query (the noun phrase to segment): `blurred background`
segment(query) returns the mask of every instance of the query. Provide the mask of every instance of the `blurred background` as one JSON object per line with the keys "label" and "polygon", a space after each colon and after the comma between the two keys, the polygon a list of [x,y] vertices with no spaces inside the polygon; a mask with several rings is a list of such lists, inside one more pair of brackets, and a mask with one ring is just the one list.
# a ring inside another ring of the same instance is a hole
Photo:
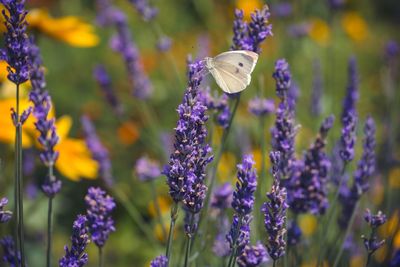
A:
{"label": "blurred background", "polygon": [[[114,215],[117,231],[111,235],[105,249],[106,266],[147,266],[152,258],[164,251],[162,228],[157,218],[150,184],[139,180],[134,170],[135,162],[142,156],[147,156],[162,166],[168,161],[177,115],[176,110],[186,86],[186,62],[188,54],[197,59],[228,51],[232,43],[234,14],[235,8],[243,9],[247,21],[251,12],[267,4],[270,10],[273,35],[264,42],[251,85],[243,94],[227,149],[218,168],[218,182],[235,182],[236,166],[244,152],[253,152],[259,168],[261,158],[260,138],[265,138],[269,148],[270,134],[260,136],[257,119],[248,112],[247,101],[256,95],[275,98],[275,83],[272,77],[275,60],[285,58],[289,62],[295,84],[299,87],[296,120],[301,126],[296,142],[296,152],[299,156],[311,143],[323,118],[331,114],[340,117],[348,77],[347,68],[349,58],[353,56],[357,59],[360,85],[357,107],[361,122],[371,113],[377,123],[377,136],[378,170],[367,197],[363,197],[362,206],[385,211],[390,221],[379,234],[385,238],[394,237],[374,258],[374,266],[386,266],[391,253],[400,247],[399,217],[400,163],[400,107],[399,80],[400,2],[395,0],[368,1],[364,0],[299,0],[293,1],[229,0],[154,0],[149,3],[159,11],[153,19],[147,19],[129,0],[116,0],[112,4],[125,12],[132,39],[136,45],[144,71],[149,77],[153,91],[145,101],[132,96],[130,82],[122,55],[109,47],[116,29],[98,22],[98,3],[91,0],[28,0],[26,4],[30,12],[28,16],[29,30],[35,37],[41,50],[46,71],[47,87],[53,100],[57,127],[62,134],[58,148],[60,155],[56,168],[57,177],[63,181],[62,192],[55,198],[54,259],[59,259],[63,254],[63,245],[69,243],[72,222],[77,214],[85,212],[84,197],[89,186],[98,185],[106,189],[118,202]],[[32,122],[28,122],[24,131],[24,162],[26,236],[29,266],[44,266],[45,236],[45,220],[47,209],[47,199],[38,187],[45,177],[45,169],[38,160]],[[15,101],[13,88],[6,80],[5,63],[1,63],[0,114],[0,195],[13,199],[13,141],[14,130],[8,116],[10,108]],[[109,186],[97,174],[98,166],[85,146],[80,120],[83,113],[90,117],[104,146],[108,149],[112,165],[113,186]],[[94,68],[101,63],[109,74],[118,102],[112,106],[93,75]],[[163,223],[169,227],[170,201],[164,175],[155,181],[158,202],[161,209]],[[303,249],[311,246],[318,220],[309,214],[299,218],[306,242]],[[356,236],[359,252],[344,253],[349,266],[363,266],[365,257],[361,239]],[[322,78],[322,98],[319,112],[312,112],[314,82],[319,72]],[[340,135],[340,127],[338,119],[329,137],[328,152]],[[315,254],[307,251],[298,266],[315,266]],[[209,129],[216,148],[223,128],[216,126]],[[89,244],[89,266],[97,266],[96,247]],[[9,233],[11,229],[10,225],[0,227],[0,234]],[[221,93],[214,81],[210,79],[211,90]],[[267,119],[267,129],[273,124],[274,115]],[[358,142],[356,159],[360,157],[362,145]],[[362,218],[355,223],[361,234]],[[176,240],[183,239],[182,231],[177,231]],[[24,92],[26,97],[30,85],[25,85]]]}

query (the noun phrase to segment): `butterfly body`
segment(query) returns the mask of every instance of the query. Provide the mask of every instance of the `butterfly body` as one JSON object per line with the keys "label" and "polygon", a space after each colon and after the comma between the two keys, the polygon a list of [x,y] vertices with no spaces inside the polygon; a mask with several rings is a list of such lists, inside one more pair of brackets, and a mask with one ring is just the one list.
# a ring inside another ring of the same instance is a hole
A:
{"label": "butterfly body", "polygon": [[205,65],[207,69],[212,75],[218,85],[224,92],[232,94],[233,93],[237,93],[243,90],[250,84],[251,80],[251,74],[257,62],[258,58],[258,54],[251,51],[243,50],[237,50],[222,53],[213,58],[209,57],[205,58]]}

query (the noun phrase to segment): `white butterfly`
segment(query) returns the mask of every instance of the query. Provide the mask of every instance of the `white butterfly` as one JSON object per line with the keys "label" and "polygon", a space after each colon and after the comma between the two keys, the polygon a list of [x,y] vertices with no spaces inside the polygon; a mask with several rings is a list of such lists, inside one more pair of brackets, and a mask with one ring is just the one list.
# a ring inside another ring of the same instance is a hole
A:
{"label": "white butterfly", "polygon": [[242,91],[250,84],[251,80],[251,74],[257,62],[258,58],[258,54],[254,52],[245,50],[237,50],[222,53],[213,58],[207,57],[205,59],[205,65],[207,69],[212,75],[218,85],[224,92],[232,94],[233,93],[237,93]]}

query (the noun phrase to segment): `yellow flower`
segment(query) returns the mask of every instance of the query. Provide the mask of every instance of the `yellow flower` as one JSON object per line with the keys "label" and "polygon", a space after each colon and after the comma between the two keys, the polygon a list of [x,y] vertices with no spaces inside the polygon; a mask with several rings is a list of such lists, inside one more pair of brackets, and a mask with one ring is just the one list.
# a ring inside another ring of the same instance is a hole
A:
{"label": "yellow flower", "polygon": [[358,13],[354,12],[348,12],[342,17],[341,22],[342,26],[347,35],[354,41],[359,42],[363,41],[367,38],[368,34],[368,27],[365,21]]}
{"label": "yellow flower", "polygon": [[355,254],[357,255],[352,256],[350,260],[350,267],[361,267],[365,266],[365,263],[364,256],[360,254]]}
{"label": "yellow flower", "polygon": [[263,5],[261,1],[259,0],[238,0],[237,3],[237,8],[243,10],[244,14],[244,16],[246,19],[250,18],[250,14],[255,11],[254,10],[262,8]]}
{"label": "yellow flower", "polygon": [[[172,203],[172,199],[168,196],[166,196],[162,195],[157,197],[158,204],[160,208],[161,215],[167,214],[169,215]],[[148,209],[149,213],[152,217],[156,217],[157,216],[157,212],[154,203],[154,201],[151,201],[148,206]]]}
{"label": "yellow flower", "polygon": [[[255,166],[254,166],[259,173],[261,172],[262,162],[262,158],[261,149],[255,149],[252,151],[253,157],[254,155]],[[268,171],[269,165],[268,167],[269,162],[268,158],[268,154],[267,153],[265,160],[265,169],[266,169],[268,173]]]}
{"label": "yellow flower", "polygon": [[92,159],[91,154],[86,145],[85,141],[81,139],[77,139],[68,137],[68,134],[72,125],[72,120],[70,116],[62,116],[55,123],[58,135],[60,139],[58,144],[56,145],[55,150],[59,152],[59,157],[56,162],[55,166],[60,173],[67,178],[73,181],[78,181],[82,178],[91,179],[97,179],[98,163]]}
{"label": "yellow flower", "polygon": [[8,73],[7,68],[8,65],[6,61],[0,61],[0,82],[2,82],[6,80],[7,78]]}
{"label": "yellow flower", "polygon": [[236,171],[235,165],[236,159],[233,153],[225,152],[222,156],[220,162],[219,162],[217,171],[219,180],[220,181],[222,182],[231,181]]}
{"label": "yellow flower", "polygon": [[[7,98],[5,99],[0,99],[0,112],[1,116],[0,117],[0,142],[8,144],[14,144],[15,140],[15,128],[12,122],[10,115],[11,114],[10,109],[15,106],[16,102],[15,98]],[[32,141],[30,135],[28,131],[34,129],[33,120],[31,117],[27,120],[22,128],[22,147],[25,148],[32,146]],[[30,106],[30,104],[27,98],[21,98],[20,101],[20,110],[24,110]]]}
{"label": "yellow flower", "polygon": [[305,237],[310,237],[315,231],[317,227],[317,220],[315,216],[308,214],[304,215],[301,215],[299,218],[299,227],[300,227],[302,232]]}
{"label": "yellow flower", "polygon": [[318,18],[315,18],[310,21],[310,29],[309,34],[310,38],[320,45],[323,46],[327,45],[330,39],[330,29],[327,23],[323,20]]}
{"label": "yellow flower", "polygon": [[[303,263],[302,262],[301,267],[313,267],[317,266],[317,261],[315,260],[312,261],[307,263]],[[325,260],[322,264],[323,267],[329,267],[329,265]]]}
{"label": "yellow flower", "polygon": [[44,33],[51,37],[64,42],[72,46],[81,47],[91,47],[96,46],[99,42],[99,38],[94,32],[94,27],[78,18],[73,16],[66,16],[58,18],[54,18],[50,16],[47,10],[41,9],[32,9],[28,14],[27,19],[29,26],[36,30]]}
{"label": "yellow flower", "polygon": [[400,168],[393,168],[395,169],[391,169],[389,173],[389,184],[391,188],[400,188]]}

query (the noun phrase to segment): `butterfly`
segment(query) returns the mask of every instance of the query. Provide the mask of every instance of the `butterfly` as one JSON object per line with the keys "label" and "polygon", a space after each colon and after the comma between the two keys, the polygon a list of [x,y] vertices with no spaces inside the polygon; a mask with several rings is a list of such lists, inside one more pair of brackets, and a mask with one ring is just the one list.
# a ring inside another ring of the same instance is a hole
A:
{"label": "butterfly", "polygon": [[230,94],[237,93],[242,91],[250,84],[251,80],[251,74],[254,69],[258,59],[258,54],[254,52],[245,50],[238,50],[232,51],[224,52],[220,54],[213,58],[209,57],[205,57],[205,65],[207,70],[211,73],[219,87],[225,92]]}

